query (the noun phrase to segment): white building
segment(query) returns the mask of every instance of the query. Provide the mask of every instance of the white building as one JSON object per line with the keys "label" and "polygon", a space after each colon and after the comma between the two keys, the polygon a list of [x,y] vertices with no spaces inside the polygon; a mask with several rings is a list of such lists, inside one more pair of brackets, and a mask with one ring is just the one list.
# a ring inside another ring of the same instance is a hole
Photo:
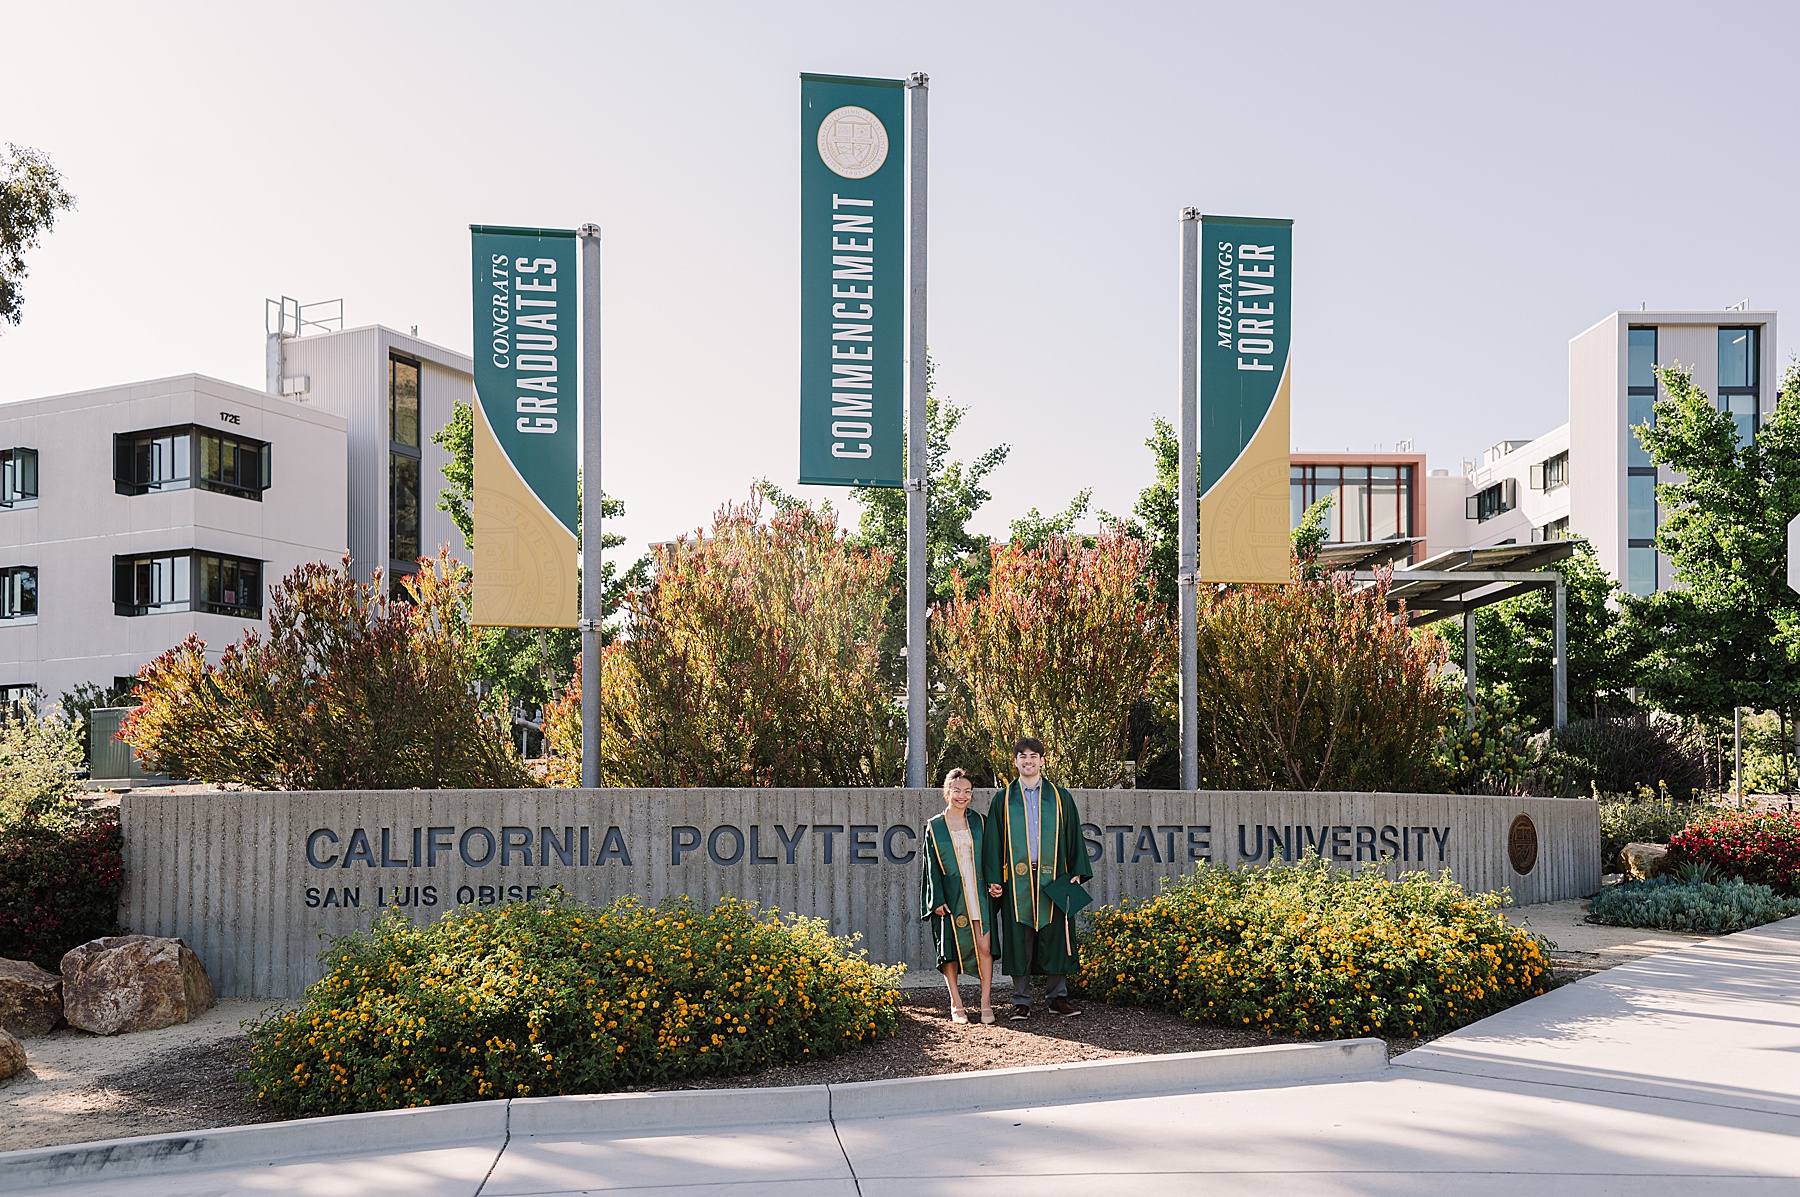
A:
{"label": "white building", "polygon": [[[1410,533],[1427,539],[1415,560],[1447,551],[1552,539],[1568,533],[1591,541],[1599,561],[1630,593],[1644,595],[1673,584],[1669,561],[1654,551],[1653,538],[1659,521],[1654,486],[1677,480],[1671,470],[1654,468],[1632,428],[1652,421],[1654,402],[1662,393],[1654,368],[1674,364],[1690,371],[1696,384],[1739,421],[1740,435],[1753,435],[1774,410],[1777,389],[1776,314],[1733,310],[1722,312],[1615,312],[1569,341],[1568,422],[1533,439],[1501,441],[1456,472],[1441,468],[1425,471],[1425,501]],[[1301,463],[1390,462],[1394,455],[1294,454],[1295,502],[1300,502]]]}
{"label": "white building", "polygon": [[260,391],[193,375],[0,405],[0,698],[19,698],[34,688],[52,700],[82,683],[124,684],[150,660],[194,632],[206,641],[213,657],[248,628],[265,629],[268,588],[300,563],[352,557],[354,573],[366,580],[379,565],[394,579],[443,545],[467,560],[461,533],[437,504],[449,455],[431,439],[473,391],[470,358],[384,327],[374,326],[296,337],[271,337],[268,385]]}
{"label": "white building", "polygon": [[6,579],[0,609],[0,687],[13,699],[34,687],[53,698],[83,682],[112,686],[193,632],[219,648],[250,626],[263,627],[267,584],[303,562],[336,559],[346,546],[345,420],[330,412],[199,375],[182,376],[14,403],[0,407],[0,433],[11,491],[0,506],[0,577]]}

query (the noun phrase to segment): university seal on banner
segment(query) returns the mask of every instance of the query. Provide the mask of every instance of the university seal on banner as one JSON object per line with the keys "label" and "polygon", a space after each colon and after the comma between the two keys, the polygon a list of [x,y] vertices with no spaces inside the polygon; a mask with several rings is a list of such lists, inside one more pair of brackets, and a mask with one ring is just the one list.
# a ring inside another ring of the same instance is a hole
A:
{"label": "university seal on banner", "polygon": [[817,137],[818,150],[825,165],[838,176],[851,179],[863,179],[875,173],[884,164],[889,148],[889,138],[881,121],[870,110],[857,106],[844,106],[831,111],[821,123]]}

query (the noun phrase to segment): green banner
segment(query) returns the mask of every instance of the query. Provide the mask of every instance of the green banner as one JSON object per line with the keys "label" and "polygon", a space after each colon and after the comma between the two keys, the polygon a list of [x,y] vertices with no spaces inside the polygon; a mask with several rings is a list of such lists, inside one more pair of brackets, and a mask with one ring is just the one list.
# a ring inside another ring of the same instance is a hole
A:
{"label": "green banner", "polygon": [[1290,576],[1289,500],[1291,284],[1292,220],[1202,216],[1200,232],[1199,271],[1200,577],[1209,582],[1287,582]]}
{"label": "green banner", "polygon": [[904,81],[803,74],[801,78],[801,392],[800,483],[899,487],[904,484],[904,371],[906,348],[904,289],[906,223]]}
{"label": "green banner", "polygon": [[578,619],[577,561],[578,377],[577,249],[574,231],[471,226],[474,324],[474,495],[475,559],[474,623],[484,626],[575,627]]}

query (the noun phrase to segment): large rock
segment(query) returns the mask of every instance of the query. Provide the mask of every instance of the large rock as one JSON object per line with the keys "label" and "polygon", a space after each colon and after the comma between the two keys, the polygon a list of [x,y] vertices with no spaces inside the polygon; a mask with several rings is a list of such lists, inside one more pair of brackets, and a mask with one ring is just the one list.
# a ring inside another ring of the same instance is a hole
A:
{"label": "large rock", "polygon": [[45,1035],[62,1023],[62,978],[29,962],[0,958],[0,1029],[20,1037]]}
{"label": "large rock", "polygon": [[156,1029],[190,1021],[215,1003],[212,986],[197,956],[178,939],[129,935],[99,938],[70,950],[62,959],[64,1015],[70,1025],[104,1035]]}
{"label": "large rock", "polygon": [[1633,880],[1647,880],[1669,870],[1673,863],[1670,857],[1670,850],[1667,845],[1644,843],[1627,843],[1621,851],[1621,857],[1626,875]]}
{"label": "large rock", "polygon": [[23,1043],[16,1037],[6,1031],[0,1030],[0,1080],[4,1080],[26,1069],[27,1065],[27,1056]]}

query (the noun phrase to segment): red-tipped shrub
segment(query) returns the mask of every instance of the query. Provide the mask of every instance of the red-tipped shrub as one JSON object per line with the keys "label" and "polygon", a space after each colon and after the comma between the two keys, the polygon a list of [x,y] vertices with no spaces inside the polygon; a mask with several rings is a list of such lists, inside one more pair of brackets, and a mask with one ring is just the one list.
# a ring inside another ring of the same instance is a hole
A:
{"label": "red-tipped shrub", "polygon": [[1787,896],[1800,895],[1800,812],[1756,811],[1722,811],[1698,818],[1670,838],[1669,845],[1685,859],[1711,865],[1723,873],[1767,886]]}
{"label": "red-tipped shrub", "polygon": [[56,825],[34,822],[9,824],[0,833],[0,957],[27,960],[55,972],[64,952],[91,939],[118,933],[117,912],[123,877],[122,839],[116,815],[104,813],[76,818]]}

